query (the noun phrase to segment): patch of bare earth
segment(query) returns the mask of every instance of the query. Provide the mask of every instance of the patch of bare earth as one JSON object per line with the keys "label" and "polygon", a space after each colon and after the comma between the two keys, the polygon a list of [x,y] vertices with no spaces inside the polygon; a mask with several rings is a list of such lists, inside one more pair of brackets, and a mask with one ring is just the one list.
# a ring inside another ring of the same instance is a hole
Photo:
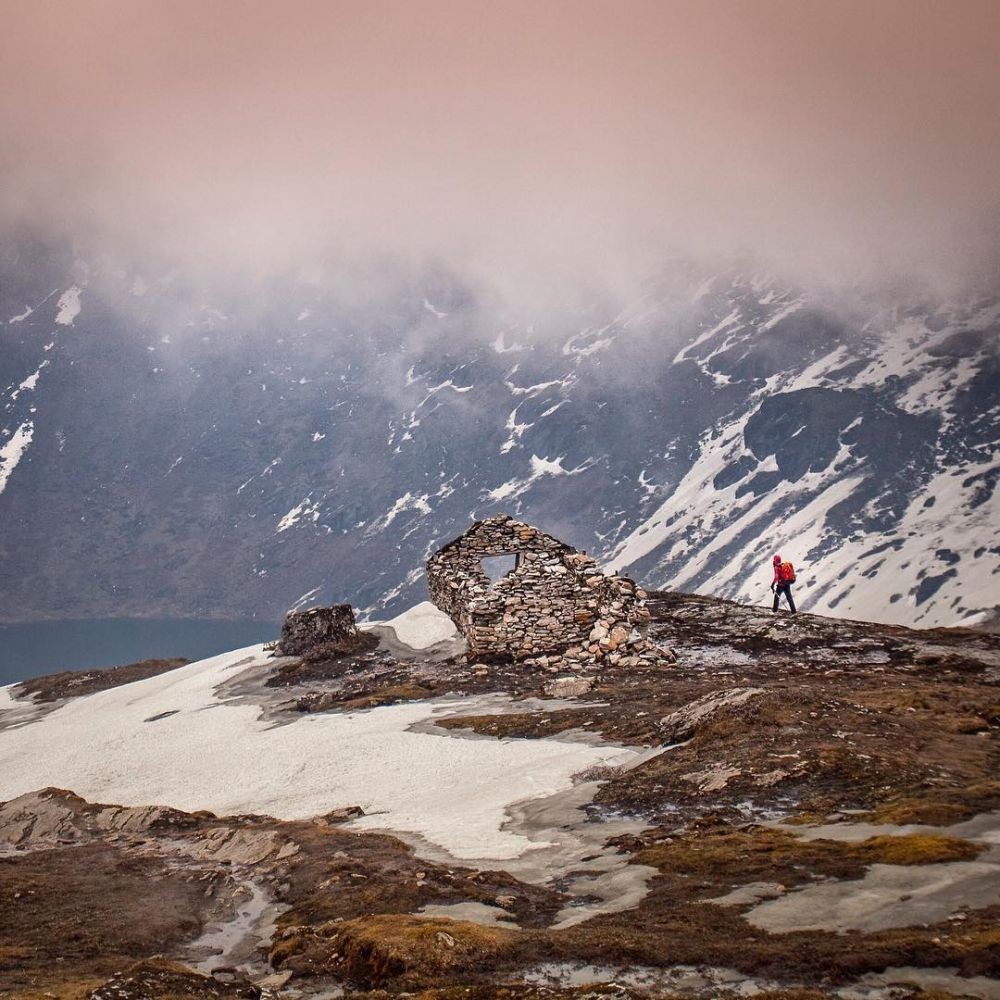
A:
{"label": "patch of bare earth", "polygon": [[149,955],[176,950],[197,935],[209,907],[208,891],[215,891],[225,874],[218,871],[210,881],[190,871],[172,869],[156,858],[145,857],[112,844],[98,842],[75,846],[66,846],[0,858],[0,990],[18,996],[90,986],[97,987],[105,978]]}
{"label": "patch of bare earth", "polygon": [[38,702],[47,703],[90,694],[161,674],[188,664],[190,660],[183,658],[149,659],[130,664],[95,670],[65,671],[34,678],[19,683],[16,687],[17,696],[23,698],[33,698]]}

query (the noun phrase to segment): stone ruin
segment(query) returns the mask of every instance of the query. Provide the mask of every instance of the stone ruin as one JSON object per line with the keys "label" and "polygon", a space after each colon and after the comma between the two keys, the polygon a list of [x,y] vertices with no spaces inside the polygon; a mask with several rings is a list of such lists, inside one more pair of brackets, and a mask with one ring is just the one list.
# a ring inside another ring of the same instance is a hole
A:
{"label": "stone ruin", "polygon": [[[557,669],[591,670],[602,664],[633,666],[667,660],[671,654],[646,641],[645,632],[650,616],[645,606],[646,593],[627,577],[603,574],[590,556],[529,525],[504,514],[476,522],[467,531],[432,555],[426,564],[431,601],[451,618],[466,639],[468,661],[514,659]],[[514,556],[513,569],[493,583],[482,561],[499,556]]]}
{"label": "stone ruin", "polygon": [[319,607],[288,613],[282,626],[281,635],[273,650],[275,656],[322,656],[333,658],[364,650],[377,643],[377,639],[358,630],[351,604],[339,604],[328,607]]}

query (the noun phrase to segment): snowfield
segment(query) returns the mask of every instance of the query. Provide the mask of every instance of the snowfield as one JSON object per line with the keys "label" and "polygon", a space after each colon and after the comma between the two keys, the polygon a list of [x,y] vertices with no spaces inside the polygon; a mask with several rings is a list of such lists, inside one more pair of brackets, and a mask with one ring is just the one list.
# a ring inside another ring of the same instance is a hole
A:
{"label": "snowfield", "polygon": [[[423,601],[400,615],[385,622],[372,622],[371,626],[380,624],[392,629],[398,641],[416,651],[427,649],[438,643],[457,638],[458,632],[453,622],[430,601]],[[363,628],[372,627],[363,624]]]}
{"label": "snowfield", "polygon": [[[162,804],[189,811],[207,809],[219,814],[262,813],[285,819],[304,819],[356,804],[368,814],[354,824],[358,827],[401,831],[420,835],[460,859],[512,859],[541,844],[503,828],[512,804],[554,794],[571,787],[574,775],[593,766],[631,764],[638,754],[610,744],[596,746],[553,740],[475,739],[413,731],[413,727],[470,705],[462,699],[412,703],[352,713],[308,715],[284,725],[263,720],[259,706],[219,696],[216,688],[269,661],[260,645],[209,658],[149,679],[75,699],[28,724],[0,730],[0,801],[47,786],[66,788],[90,800],[127,805]],[[12,704],[10,688],[0,688],[0,728]]]}

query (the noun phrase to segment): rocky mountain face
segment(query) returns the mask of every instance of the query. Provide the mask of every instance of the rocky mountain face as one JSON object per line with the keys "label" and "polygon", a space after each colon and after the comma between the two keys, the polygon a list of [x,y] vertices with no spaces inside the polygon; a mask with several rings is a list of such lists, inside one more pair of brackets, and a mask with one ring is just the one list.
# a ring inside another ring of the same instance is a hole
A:
{"label": "rocky mountain face", "polygon": [[749,601],[766,599],[770,558],[777,551],[799,568],[798,601],[809,610],[909,624],[950,624],[986,615],[996,606],[1000,565],[998,414],[1000,406],[1000,295],[948,301],[897,289],[801,290],[749,266],[671,265],[624,309],[603,300],[542,317],[514,315],[451,273],[386,266],[349,278],[297,274],[206,285],[167,263],[121,266],[20,235],[6,238],[0,256],[0,612],[7,621],[63,617],[185,616],[278,618],[289,607],[346,601],[381,616],[423,600],[426,557],[479,517],[505,511],[536,524],[649,586],[672,586]]}

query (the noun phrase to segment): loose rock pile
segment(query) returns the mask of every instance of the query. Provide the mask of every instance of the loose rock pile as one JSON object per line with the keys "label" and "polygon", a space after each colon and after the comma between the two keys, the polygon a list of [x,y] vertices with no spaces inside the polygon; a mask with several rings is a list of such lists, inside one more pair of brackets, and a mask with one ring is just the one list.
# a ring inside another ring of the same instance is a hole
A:
{"label": "loose rock pile", "polygon": [[[426,564],[431,600],[452,619],[466,638],[470,663],[482,659],[514,659],[554,669],[591,670],[604,663],[632,666],[672,660],[672,654],[646,641],[645,630],[649,620],[644,593],[630,578],[603,574],[593,559],[551,536],[507,515],[498,515],[475,523],[467,532],[432,555]],[[481,564],[486,556],[517,555],[517,566],[493,585]]]}
{"label": "loose rock pile", "polygon": [[365,649],[378,642],[358,630],[352,608],[350,604],[340,604],[329,607],[318,607],[288,614],[283,624],[280,638],[273,652],[278,656],[299,656],[322,655],[333,657],[340,656]]}

